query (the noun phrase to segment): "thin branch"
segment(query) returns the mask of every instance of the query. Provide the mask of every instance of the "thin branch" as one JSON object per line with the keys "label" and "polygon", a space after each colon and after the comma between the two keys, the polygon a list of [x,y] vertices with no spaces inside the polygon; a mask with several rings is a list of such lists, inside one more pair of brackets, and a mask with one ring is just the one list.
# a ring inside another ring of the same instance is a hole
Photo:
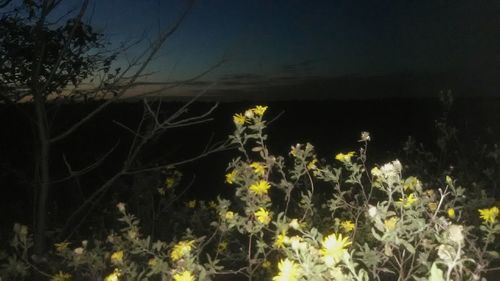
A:
{"label": "thin branch", "polygon": [[159,127],[160,125],[160,123],[158,119],[159,113],[159,107],[155,113],[151,107],[150,108],[149,102],[145,99],[144,98],[143,103],[145,108],[149,113],[154,120],[155,124],[155,126]]}
{"label": "thin branch", "polygon": [[267,125],[271,124],[280,118],[285,112],[284,110],[282,111],[272,119],[266,123],[269,124]]}
{"label": "thin branch", "polygon": [[[181,23],[187,15],[191,8],[193,4],[191,0],[188,7],[184,12],[179,19],[171,29],[166,31],[155,43],[150,49],[149,55],[136,72],[127,85],[132,85],[139,76],[142,73],[166,40],[168,38],[177,30]],[[126,91],[130,87],[124,87],[116,96],[108,100],[101,105],[93,111],[79,121],[74,124],[70,128],[56,136],[50,139],[50,143],[54,143],[63,139],[72,133],[81,126],[101,111],[120,97],[124,95]]]}
{"label": "thin branch", "polygon": [[[121,169],[117,172],[100,187],[88,198],[87,198],[69,218],[66,223],[60,235],[64,234],[72,222],[79,217],[84,211],[85,213],[82,218],[78,221],[77,226],[78,228],[86,219],[103,197],[107,191],[117,179],[124,175],[133,174],[149,171],[145,169],[132,171],[130,169],[134,163],[140,152],[142,147],[150,140],[165,130],[166,129],[158,127],[152,129],[138,141],[139,136],[138,135],[142,128],[142,124],[144,121],[146,113],[144,113],[141,121],[136,131],[134,140],[130,147],[129,153]],[[228,146],[227,141],[224,143],[218,143],[211,147],[207,147],[202,153],[194,157],[173,163],[166,166],[175,166],[185,164],[196,160],[216,152],[226,150]],[[160,169],[157,167],[154,169],[148,169],[151,171]],[[203,121],[203,119],[197,121]]]}
{"label": "thin branch", "polygon": [[[186,109],[197,100],[208,91],[209,87],[195,96],[182,106],[168,118],[162,123],[164,124],[168,124],[170,123],[179,117],[188,110]],[[213,83],[212,86],[214,85]]]}
{"label": "thin branch", "polygon": [[144,138],[144,136],[142,136],[138,133],[122,123],[118,121],[114,120],[112,122],[119,126],[123,128],[127,131],[134,135],[135,137],[140,138]]}
{"label": "thin branch", "polygon": [[[139,138],[138,134],[141,132],[146,118],[145,114],[143,114],[139,123],[136,130],[136,134],[137,134],[134,138],[131,145],[130,145],[126,160],[124,166],[124,170],[126,165],[127,167],[131,161],[132,162],[135,158],[135,155],[137,155],[139,149],[149,140],[151,136],[145,135]],[[137,141],[140,139],[140,142]]]}
{"label": "thin branch", "polygon": [[[84,15],[89,2],[89,0],[85,0],[82,4],[82,5],[78,14],[75,20],[76,23],[71,30],[62,50],[59,55],[57,60],[54,66],[51,71],[49,76],[45,82],[45,83],[41,88],[40,92],[42,92],[43,93],[50,84],[60,66],[60,65],[70,46],[72,38],[73,38],[76,31],[79,26],[79,24]],[[53,3],[53,5],[51,5],[50,9],[53,9],[59,3]]]}
{"label": "thin branch", "polygon": [[62,15],[55,20],[54,20],[52,24],[57,24],[62,20],[68,17],[68,15],[72,14],[72,13],[77,9],[73,8],[71,9],[70,9]]}
{"label": "thin branch", "polygon": [[[95,204],[100,200],[96,200],[100,197],[100,195],[105,193],[112,185],[115,181],[123,175],[122,171],[119,171],[105,182],[103,185],[84,201],[84,203],[79,206],[69,217],[66,221],[66,223],[61,232],[59,233],[64,234],[69,227],[71,222],[90,204]],[[76,226],[72,231],[70,236],[66,237],[66,239],[62,239],[62,237],[58,237],[60,241],[66,240],[73,234],[76,229]],[[78,223],[79,227],[84,221],[88,214]]]}
{"label": "thin branch", "polygon": [[175,202],[187,192],[193,185],[195,181],[196,177],[194,174],[191,180],[185,188],[179,194],[174,196],[175,197],[158,212],[162,213],[166,210]]}
{"label": "thin branch", "polygon": [[207,118],[209,119],[197,120],[199,121],[194,121],[187,123],[172,124],[165,128],[166,129],[171,129],[175,128],[186,127],[190,126],[197,125],[209,122],[213,120],[212,118]]}
{"label": "thin branch", "polygon": [[206,70],[190,78],[176,82],[173,83],[169,85],[156,90],[149,91],[141,94],[130,97],[127,99],[134,99],[142,97],[149,96],[156,94],[158,94],[164,91],[188,84],[188,83],[193,82],[203,77],[218,68],[226,62],[225,60],[221,60]]}
{"label": "thin branch", "polygon": [[[192,122],[196,122],[200,120],[201,119],[205,118],[209,115],[218,107],[218,103],[217,103],[204,113],[200,115],[187,118],[180,120],[176,122],[168,122],[166,121],[161,124],[161,127],[164,128],[171,128],[184,124]],[[212,120],[211,118],[210,119],[206,119],[203,121],[207,121]],[[166,125],[167,127],[164,126]]]}
{"label": "thin branch", "polygon": [[98,159],[94,162],[86,167],[80,170],[73,170],[69,162],[68,162],[65,154],[63,154],[63,160],[68,170],[69,176],[57,180],[51,181],[51,185],[52,184],[63,182],[75,177],[81,176],[86,174],[90,172],[100,166],[107,158],[117,147],[119,145],[120,141],[119,140],[116,144]]}
{"label": "thin branch", "polygon": [[228,142],[225,142],[217,147],[213,148],[207,151],[205,151],[200,154],[196,156],[179,161],[171,163],[153,167],[139,169],[127,171],[126,174],[135,174],[153,171],[157,171],[162,170],[166,168],[170,168],[179,166],[187,164],[212,154],[219,152],[225,151],[231,149],[231,148],[228,144]]}

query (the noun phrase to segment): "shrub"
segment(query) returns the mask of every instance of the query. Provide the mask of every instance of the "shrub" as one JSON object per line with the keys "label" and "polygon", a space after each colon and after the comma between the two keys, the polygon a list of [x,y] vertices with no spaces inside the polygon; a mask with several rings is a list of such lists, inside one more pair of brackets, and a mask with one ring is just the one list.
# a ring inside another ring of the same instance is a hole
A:
{"label": "shrub", "polygon": [[[79,244],[65,242],[57,243],[49,259],[46,274],[53,280],[206,280],[216,279],[220,276],[243,277],[248,280],[452,280],[480,280],[498,254],[495,239],[500,232],[499,209],[495,206],[482,206],[486,200],[484,193],[472,193],[450,174],[425,183],[417,174],[406,175],[404,166],[398,159],[382,165],[367,166],[369,132],[361,132],[359,150],[340,152],[329,160],[320,160],[311,144],[296,144],[291,147],[289,155],[283,156],[273,155],[266,145],[266,106],[258,106],[233,116],[235,130],[230,139],[241,155],[233,159],[228,166],[225,180],[229,188],[234,188],[234,197],[229,199],[218,197],[217,202],[189,202],[188,206],[202,211],[207,226],[188,229],[172,242],[155,241],[141,232],[139,220],[129,213],[124,203],[117,204],[119,220],[124,226],[117,232],[110,231],[107,238],[95,237]],[[16,225],[12,245],[15,250],[3,267],[1,275],[22,278],[28,276],[31,269],[37,270],[27,258],[31,242],[27,227]]]}

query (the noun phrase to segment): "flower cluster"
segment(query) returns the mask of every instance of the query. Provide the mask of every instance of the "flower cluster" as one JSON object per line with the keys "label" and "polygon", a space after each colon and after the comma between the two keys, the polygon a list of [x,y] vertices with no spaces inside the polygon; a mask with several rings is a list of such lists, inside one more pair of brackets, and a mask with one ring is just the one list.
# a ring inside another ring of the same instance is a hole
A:
{"label": "flower cluster", "polygon": [[240,127],[251,121],[252,119],[257,118],[262,118],[268,107],[266,106],[257,105],[257,106],[244,112],[245,113],[237,113],[233,115],[233,120],[234,124],[238,127]]}
{"label": "flower cluster", "polygon": [[332,234],[326,237],[325,237],[322,243],[324,249],[321,249],[321,253],[323,257],[325,264],[329,266],[333,266],[340,261],[345,254],[347,254],[347,247],[352,244],[348,237],[343,237],[342,234]]}
{"label": "flower cluster", "polygon": [[263,180],[260,180],[260,181],[253,183],[249,188],[249,190],[258,195],[262,195],[267,194],[268,191],[270,187],[270,185],[267,181]]}
{"label": "flower cluster", "polygon": [[[350,280],[365,281],[377,279],[381,274],[392,274],[397,280],[476,280],[487,270],[492,260],[498,255],[495,244],[500,230],[498,207],[481,208],[471,205],[489,201],[466,200],[466,189],[456,184],[461,181],[452,178],[448,171],[433,182],[423,175],[406,177],[407,170],[398,159],[379,166],[368,167],[366,150],[371,137],[369,133],[361,132],[359,152],[338,153],[333,159],[318,158],[310,143],[293,145],[287,157],[273,155],[266,145],[264,114],[268,106],[257,106],[232,116],[236,129],[230,140],[243,153],[229,164],[224,180],[234,194],[229,201],[221,196],[207,204],[198,198],[185,201],[182,210],[188,214],[178,218],[192,222],[198,219],[207,225],[201,229],[186,229],[176,243],[153,241],[141,231],[138,219],[129,214],[125,203],[117,203],[121,223],[127,224],[117,233],[111,233],[105,241],[85,240],[80,243],[64,241],[54,244],[53,253],[75,269],[73,273],[67,273],[68,266],[54,268],[50,281],[84,280],[88,275],[107,281],[132,280],[146,278],[180,281],[208,280],[218,272],[241,274],[252,280],[294,281],[303,280]],[[162,179],[158,190],[163,201],[175,194],[175,186],[180,184],[179,177],[172,173]],[[14,227],[15,236],[11,244],[18,249],[26,249],[32,245],[27,227],[17,224]],[[22,269],[22,259],[11,259],[9,266]],[[211,221],[201,220],[198,214],[204,212]],[[472,209],[479,211],[472,216],[467,211]],[[230,268],[237,264],[239,269]]]}
{"label": "flower cluster", "polygon": [[195,241],[193,240],[189,240],[191,241],[181,241],[176,244],[172,249],[170,255],[171,260],[175,262],[179,260],[187,255],[191,252],[193,245]]}
{"label": "flower cluster", "polygon": [[278,267],[279,273],[271,280],[276,281],[297,281],[300,273],[300,266],[287,258],[283,260],[282,260],[278,263]]}
{"label": "flower cluster", "polygon": [[335,157],[336,160],[346,163],[347,161],[347,163],[351,162],[351,158],[355,155],[355,152],[351,152],[353,151],[346,153],[347,154],[342,153],[338,153]]}
{"label": "flower cluster", "polygon": [[486,223],[489,223],[493,224],[497,222],[497,218],[500,213],[499,208],[495,206],[495,207],[483,209],[480,209],[479,211],[481,219]]}

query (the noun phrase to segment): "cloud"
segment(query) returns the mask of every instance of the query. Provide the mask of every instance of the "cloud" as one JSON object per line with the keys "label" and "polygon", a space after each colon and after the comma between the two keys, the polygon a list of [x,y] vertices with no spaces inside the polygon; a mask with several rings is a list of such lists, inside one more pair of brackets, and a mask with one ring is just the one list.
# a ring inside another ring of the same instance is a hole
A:
{"label": "cloud", "polygon": [[312,60],[306,60],[296,63],[290,64],[286,64],[280,67],[283,73],[298,75],[296,74],[309,74],[313,72],[315,68],[315,64],[320,60],[314,60],[310,59]]}
{"label": "cloud", "polygon": [[[495,91],[499,86],[499,82],[494,79],[487,79],[482,76],[480,82],[473,75],[457,74],[426,74],[406,72],[374,76],[351,75],[339,76],[300,76],[288,75],[266,76],[258,74],[248,73],[233,74],[224,76],[214,81],[195,81],[183,84],[178,87],[159,93],[159,95],[176,99],[187,99],[206,89],[206,93],[202,99],[226,101],[249,100],[313,100],[336,99],[372,99],[395,98],[415,98],[436,97],[441,90],[452,89],[456,97],[493,97],[497,95]],[[148,90],[160,88],[164,85],[176,84],[174,81],[169,83],[153,83],[145,84],[139,88],[135,89],[132,95]]]}
{"label": "cloud", "polygon": [[218,79],[218,82],[219,86],[247,86],[258,85],[265,82],[267,79],[266,77],[261,75],[249,73],[241,73],[239,74],[234,74],[226,75]]}

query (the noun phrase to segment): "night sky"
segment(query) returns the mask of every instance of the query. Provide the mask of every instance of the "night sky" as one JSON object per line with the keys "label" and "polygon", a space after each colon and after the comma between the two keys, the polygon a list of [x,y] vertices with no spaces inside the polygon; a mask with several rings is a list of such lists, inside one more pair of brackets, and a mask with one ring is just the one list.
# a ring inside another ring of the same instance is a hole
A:
{"label": "night sky", "polygon": [[[149,68],[154,74],[143,80],[154,85],[187,79],[200,73],[224,59],[224,64],[196,82],[169,94],[182,95],[191,90],[199,90],[209,86],[214,96],[234,95],[266,96],[283,94],[288,97],[317,95],[342,98],[351,97],[378,97],[385,88],[389,95],[412,96],[442,88],[451,88],[464,95],[493,96],[498,95],[500,73],[498,67],[500,60],[500,1],[312,1],[200,0],[195,2],[193,9],[178,31],[170,38]],[[92,1],[87,19],[115,45],[144,37],[144,42],[128,52],[127,57],[132,57],[157,36],[158,30],[176,21],[187,1],[133,0]],[[365,84],[368,89],[380,85],[371,95],[365,89],[351,86],[358,83]],[[79,1],[73,0],[60,7],[62,11],[70,7],[77,8]],[[395,89],[388,85],[401,79],[405,86]],[[139,92],[156,86],[148,85],[133,90]],[[424,85],[422,90],[409,91],[418,84]],[[373,77],[379,77],[384,82],[374,82]]]}

